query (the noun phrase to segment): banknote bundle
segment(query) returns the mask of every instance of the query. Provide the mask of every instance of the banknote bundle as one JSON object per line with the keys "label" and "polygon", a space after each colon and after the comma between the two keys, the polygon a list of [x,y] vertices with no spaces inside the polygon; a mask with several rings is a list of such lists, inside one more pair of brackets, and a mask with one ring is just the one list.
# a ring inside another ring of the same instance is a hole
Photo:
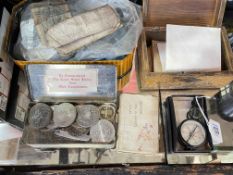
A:
{"label": "banknote bundle", "polygon": [[83,47],[111,34],[121,27],[121,22],[118,15],[112,7],[108,5],[105,5],[83,13],[73,16],[68,4],[63,0],[57,1],[46,1],[37,3],[33,3],[30,8],[36,29],[42,44],[48,47],[56,49],[60,55],[68,55]]}

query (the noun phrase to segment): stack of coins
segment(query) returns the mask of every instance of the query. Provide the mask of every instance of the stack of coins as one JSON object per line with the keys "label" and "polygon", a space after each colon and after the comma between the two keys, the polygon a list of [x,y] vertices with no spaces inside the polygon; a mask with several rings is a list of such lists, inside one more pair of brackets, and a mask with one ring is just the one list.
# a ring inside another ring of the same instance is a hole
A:
{"label": "stack of coins", "polygon": [[46,104],[38,103],[31,108],[29,115],[29,125],[34,128],[41,129],[47,127],[49,130],[56,129],[52,131],[59,133],[60,134],[54,134],[66,138],[79,140],[87,137],[89,139],[83,139],[87,141],[90,140],[95,143],[109,143],[115,140],[115,128],[113,124],[115,120],[116,110],[116,105],[111,103],[106,103],[99,106],[90,104],[80,105],[76,106],[76,108],[73,104],[67,103],[62,103],[58,105],[55,105],[51,107]]}

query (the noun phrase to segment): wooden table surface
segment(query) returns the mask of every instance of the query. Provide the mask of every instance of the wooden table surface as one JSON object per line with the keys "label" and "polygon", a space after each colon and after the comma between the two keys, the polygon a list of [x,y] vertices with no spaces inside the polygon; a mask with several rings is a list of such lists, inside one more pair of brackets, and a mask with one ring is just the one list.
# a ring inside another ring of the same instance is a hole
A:
{"label": "wooden table surface", "polygon": [[[84,167],[80,168],[74,167],[48,167],[40,167],[42,168],[34,167],[16,167],[6,168],[6,172],[13,174],[20,175],[56,175],[54,174],[63,175],[87,174],[100,175],[138,175],[159,175],[163,174],[168,175],[189,175],[193,174],[197,175],[212,174],[218,175],[227,174],[233,174],[233,165],[140,165],[135,165],[133,166],[127,166],[111,167],[107,166],[97,167]],[[1,170],[0,173],[1,175]]]}

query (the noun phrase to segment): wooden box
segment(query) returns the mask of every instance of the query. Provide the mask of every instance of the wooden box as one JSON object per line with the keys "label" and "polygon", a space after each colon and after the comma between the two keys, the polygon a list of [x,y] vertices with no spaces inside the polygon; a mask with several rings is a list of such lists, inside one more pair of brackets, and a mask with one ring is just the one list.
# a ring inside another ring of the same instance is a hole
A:
{"label": "wooden box", "polygon": [[144,29],[139,41],[137,53],[139,60],[139,65],[140,85],[142,90],[163,89],[179,89],[218,88],[223,86],[233,80],[233,55],[228,40],[225,28],[222,28],[221,38],[222,36],[222,72],[205,72],[186,73],[182,72],[178,73],[171,73],[155,72],[152,65],[154,64],[151,54],[152,41],[165,41],[166,35],[166,24],[186,25],[199,26],[221,27],[226,5],[226,0],[172,0],[174,1],[166,0],[143,0],[143,11]]}

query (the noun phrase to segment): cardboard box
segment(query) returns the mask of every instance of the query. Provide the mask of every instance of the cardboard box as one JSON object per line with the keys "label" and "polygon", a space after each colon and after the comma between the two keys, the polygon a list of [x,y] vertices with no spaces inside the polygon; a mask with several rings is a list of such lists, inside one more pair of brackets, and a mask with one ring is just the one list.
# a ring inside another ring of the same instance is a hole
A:
{"label": "cardboard box", "polygon": [[6,118],[6,111],[9,94],[10,84],[12,77],[13,66],[13,62],[12,61],[8,59],[6,50],[4,49],[6,44],[5,40],[5,36],[7,29],[7,22],[9,19],[9,13],[5,8],[1,8],[3,9],[0,12],[0,117],[4,119]]}
{"label": "cardboard box", "polygon": [[111,64],[116,66],[117,67],[118,81],[118,88],[119,90],[127,84],[129,80],[129,77],[132,66],[132,64],[134,56],[134,51],[132,51],[132,54],[127,55],[124,59],[120,60],[113,60],[93,61],[65,61],[67,62],[61,61],[23,61],[23,59],[15,59],[13,55],[12,56],[13,51],[13,47],[17,40],[19,31],[20,15],[21,10],[25,7],[25,5],[29,3],[27,0],[23,0],[13,8],[12,13],[9,20],[6,39],[7,43],[6,48],[8,51],[10,56],[14,61],[16,65],[17,65],[22,69],[23,69],[25,65],[30,64]]}
{"label": "cardboard box", "polygon": [[15,67],[15,68],[13,72],[13,77],[12,79],[10,92],[8,105],[7,112],[7,116],[5,120],[14,126],[15,126],[22,129],[24,126],[24,122],[26,114],[30,101],[28,88],[25,75],[24,75],[23,71],[20,71],[18,67]]}
{"label": "cardboard box", "polygon": [[194,0],[190,1],[182,0],[178,1],[160,0],[143,0],[144,26],[144,30],[140,38],[137,52],[139,57],[139,70],[141,89],[145,90],[160,89],[197,89],[201,88],[206,89],[218,88],[223,86],[233,80],[233,55],[227,37],[226,30],[222,28],[222,72],[211,72],[179,73],[174,73],[154,72],[152,65],[153,65],[153,60],[151,55],[150,57],[150,49],[153,40],[158,41],[165,41],[166,31],[165,24],[189,25],[198,26],[221,27],[226,4],[226,0]]}

